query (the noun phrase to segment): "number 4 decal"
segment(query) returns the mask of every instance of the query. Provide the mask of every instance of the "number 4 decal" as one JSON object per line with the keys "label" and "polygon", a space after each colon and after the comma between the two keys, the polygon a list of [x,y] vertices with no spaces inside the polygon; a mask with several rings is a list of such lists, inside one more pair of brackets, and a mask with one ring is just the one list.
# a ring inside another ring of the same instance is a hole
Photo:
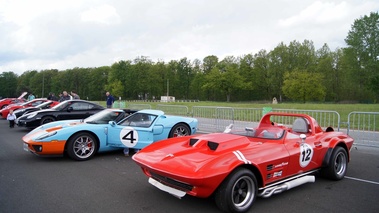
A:
{"label": "number 4 decal", "polygon": [[313,155],[313,150],[311,146],[308,144],[304,143],[300,145],[300,157],[299,162],[301,167],[305,167],[309,164],[312,159]]}
{"label": "number 4 decal", "polygon": [[131,148],[137,145],[138,141],[138,133],[134,128],[128,127],[126,127],[122,129],[119,136],[122,143],[124,145]]}

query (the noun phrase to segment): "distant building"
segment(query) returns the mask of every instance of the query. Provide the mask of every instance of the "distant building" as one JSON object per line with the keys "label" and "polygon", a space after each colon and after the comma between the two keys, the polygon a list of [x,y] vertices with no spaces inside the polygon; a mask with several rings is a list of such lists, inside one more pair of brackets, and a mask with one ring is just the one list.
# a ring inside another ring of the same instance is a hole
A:
{"label": "distant building", "polygon": [[161,102],[175,102],[175,97],[173,96],[161,96]]}

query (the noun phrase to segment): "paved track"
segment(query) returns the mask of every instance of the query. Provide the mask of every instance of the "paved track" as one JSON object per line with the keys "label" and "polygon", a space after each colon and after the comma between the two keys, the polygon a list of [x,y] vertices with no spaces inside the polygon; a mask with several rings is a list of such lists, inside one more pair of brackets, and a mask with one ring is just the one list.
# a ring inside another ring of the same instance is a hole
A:
{"label": "paved track", "polygon": [[[146,212],[172,213],[201,212],[219,212],[212,199],[200,199],[187,196],[180,200],[151,186],[139,168],[130,157],[124,157],[121,151],[97,155],[90,161],[80,162],[74,161],[66,157],[50,158],[42,158],[23,151],[21,137],[28,132],[21,128],[8,129],[6,120],[0,120],[0,213],[35,212],[41,213],[46,212],[131,212],[135,213]],[[344,180],[335,182],[316,177],[316,182],[304,185],[266,199],[257,199],[253,207],[249,212],[282,212],[286,213],[307,212],[374,212],[379,212],[379,149],[359,147],[352,151],[352,160],[349,166],[347,176]]]}

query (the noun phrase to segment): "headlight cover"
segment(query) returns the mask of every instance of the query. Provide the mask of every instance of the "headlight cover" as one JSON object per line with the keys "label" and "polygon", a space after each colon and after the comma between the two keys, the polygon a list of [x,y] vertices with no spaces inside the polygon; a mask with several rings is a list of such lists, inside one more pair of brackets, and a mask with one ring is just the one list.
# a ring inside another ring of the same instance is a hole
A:
{"label": "headlight cover", "polygon": [[51,131],[53,132],[48,132],[36,138],[36,140],[42,140],[48,137],[50,137],[56,134],[58,132],[56,131]]}

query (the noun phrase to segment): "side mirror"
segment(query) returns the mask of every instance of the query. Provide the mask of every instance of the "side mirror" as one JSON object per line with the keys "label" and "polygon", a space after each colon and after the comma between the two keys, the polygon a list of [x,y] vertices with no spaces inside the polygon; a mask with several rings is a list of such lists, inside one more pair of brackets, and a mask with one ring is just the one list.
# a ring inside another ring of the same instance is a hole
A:
{"label": "side mirror", "polygon": [[107,123],[113,127],[117,124],[116,123],[115,121],[110,121]]}
{"label": "side mirror", "polygon": [[304,134],[300,134],[301,143],[305,143],[306,135]]}
{"label": "side mirror", "polygon": [[68,107],[67,110],[69,112],[73,111],[73,108],[72,107]]}

